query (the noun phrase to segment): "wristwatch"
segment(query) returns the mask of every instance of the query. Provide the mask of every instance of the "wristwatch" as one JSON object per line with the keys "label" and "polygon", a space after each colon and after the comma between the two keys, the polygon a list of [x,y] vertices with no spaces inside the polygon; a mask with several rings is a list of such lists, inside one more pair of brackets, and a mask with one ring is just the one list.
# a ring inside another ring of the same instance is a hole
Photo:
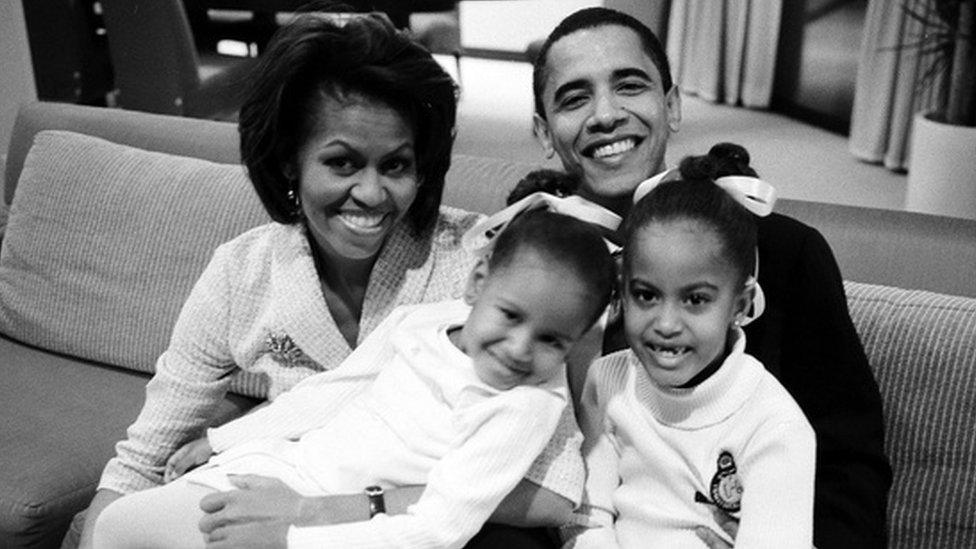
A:
{"label": "wristwatch", "polygon": [[365,493],[368,499],[369,511],[369,517],[371,518],[378,514],[386,512],[383,488],[377,485],[372,485],[365,488]]}

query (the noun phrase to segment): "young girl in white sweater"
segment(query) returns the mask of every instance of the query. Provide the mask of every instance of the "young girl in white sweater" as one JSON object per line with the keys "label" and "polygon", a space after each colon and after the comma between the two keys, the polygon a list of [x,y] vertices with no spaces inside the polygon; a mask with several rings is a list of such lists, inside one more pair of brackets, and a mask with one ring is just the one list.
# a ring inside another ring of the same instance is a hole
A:
{"label": "young girl in white sweater", "polygon": [[[215,490],[233,490],[228,475],[258,474],[279,479],[295,491],[310,496],[367,489],[373,503],[370,521],[335,525],[290,525],[274,546],[303,547],[460,547],[477,532],[504,496],[514,488],[551,437],[568,401],[564,363],[567,352],[606,309],[616,272],[605,243],[594,227],[566,215],[534,210],[515,218],[496,240],[492,253],[477,264],[469,278],[464,300],[397,308],[337,369],[311,376],[264,408],[214,430],[177,452],[168,466],[178,473],[209,459],[209,463],[163,486],[126,496],[110,505],[99,517],[94,534],[95,548],[203,547],[206,541],[240,546],[214,530],[206,540],[196,527],[201,517],[200,498]],[[387,516],[382,509],[382,488],[426,484],[422,497],[403,515]]]}
{"label": "young girl in white sweater", "polygon": [[[798,405],[762,364],[744,352],[746,338],[740,326],[749,319],[755,294],[756,230],[752,214],[714,179],[717,167],[710,157],[693,157],[682,162],[680,179],[661,183],[636,203],[625,223],[622,298],[625,334],[630,348],[599,359],[589,369],[583,391],[580,414],[588,477],[577,528],[571,528],[567,547],[584,548],[640,547],[703,548],[707,537],[719,535],[737,549],[760,547],[810,549],[812,543],[815,436]],[[716,509],[740,521],[734,540],[718,526]]]}

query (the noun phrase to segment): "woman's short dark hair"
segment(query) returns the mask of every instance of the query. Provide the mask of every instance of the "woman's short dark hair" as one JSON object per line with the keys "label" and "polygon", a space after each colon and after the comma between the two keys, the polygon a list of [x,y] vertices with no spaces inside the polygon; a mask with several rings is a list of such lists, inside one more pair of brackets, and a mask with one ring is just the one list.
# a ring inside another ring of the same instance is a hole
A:
{"label": "woman's short dark hair", "polygon": [[536,114],[545,119],[545,114],[543,98],[545,83],[548,73],[548,55],[553,44],[562,38],[581,30],[609,26],[619,26],[631,29],[638,36],[644,52],[649,57],[660,73],[664,92],[669,92],[674,85],[666,52],[659,39],[651,29],[633,16],[613,9],[601,7],[582,8],[563,19],[547,37],[533,63],[533,94]]}
{"label": "woman's short dark hair", "polygon": [[255,189],[273,220],[284,223],[295,223],[302,216],[289,192],[298,193],[295,177],[288,165],[297,163],[298,150],[312,134],[323,94],[341,97],[353,94],[388,105],[403,117],[413,130],[419,190],[406,215],[417,232],[430,228],[437,217],[446,173],[450,165],[456,118],[457,90],[455,83],[426,50],[396,28],[381,14],[365,14],[337,19],[320,13],[300,15],[277,32],[260,58],[240,111],[239,124],[241,155]]}
{"label": "woman's short dark hair", "polygon": [[[755,172],[745,173],[734,165],[737,159],[724,157],[731,150],[720,150],[718,156],[713,155],[714,148],[708,155],[687,157],[679,164],[680,178],[659,184],[635,204],[624,224],[624,270],[629,271],[632,254],[636,248],[636,236],[642,228],[653,222],[664,222],[687,219],[700,222],[713,229],[722,243],[723,253],[736,270],[742,283],[754,272],[756,257],[757,229],[755,217],[726,191],[715,183],[715,179],[724,175],[748,175],[755,176]],[[748,167],[748,153],[736,145],[731,146],[745,154],[745,166]]]}
{"label": "woman's short dark hair", "polygon": [[591,315],[585,319],[587,328],[594,323],[609,303],[616,279],[616,265],[599,230],[595,226],[570,216],[543,210],[533,210],[517,216],[501,233],[494,244],[488,263],[489,273],[507,267],[517,256],[519,251],[529,249],[539,254],[549,264],[562,266],[575,274],[584,286],[592,306]]}

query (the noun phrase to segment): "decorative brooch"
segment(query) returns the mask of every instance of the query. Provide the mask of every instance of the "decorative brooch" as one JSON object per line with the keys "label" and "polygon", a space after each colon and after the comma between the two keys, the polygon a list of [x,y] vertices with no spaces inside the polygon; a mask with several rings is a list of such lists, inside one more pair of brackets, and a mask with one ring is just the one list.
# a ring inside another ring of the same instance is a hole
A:
{"label": "decorative brooch", "polygon": [[292,367],[300,365],[310,360],[305,354],[293,341],[289,335],[270,332],[265,341],[268,352],[275,361],[287,367]]}

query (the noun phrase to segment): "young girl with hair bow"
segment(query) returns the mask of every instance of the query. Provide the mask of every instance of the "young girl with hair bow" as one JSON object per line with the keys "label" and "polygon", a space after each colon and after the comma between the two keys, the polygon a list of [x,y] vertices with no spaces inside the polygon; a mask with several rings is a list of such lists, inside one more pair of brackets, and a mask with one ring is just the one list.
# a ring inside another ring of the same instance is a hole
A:
{"label": "young girl with hair bow", "polygon": [[[815,433],[797,404],[760,362],[745,352],[745,335],[741,327],[763,312],[756,277],[756,215],[768,215],[776,196],[773,189],[756,177],[718,178],[715,159],[705,156],[686,158],[678,171],[645,182],[625,224],[622,281],[623,329],[629,348],[599,359],[588,370],[579,408],[588,475],[584,500],[574,528],[568,528],[568,547],[696,547],[716,536],[737,547],[812,547],[815,449]],[[723,533],[719,522],[729,515],[738,522],[737,532]]]}

